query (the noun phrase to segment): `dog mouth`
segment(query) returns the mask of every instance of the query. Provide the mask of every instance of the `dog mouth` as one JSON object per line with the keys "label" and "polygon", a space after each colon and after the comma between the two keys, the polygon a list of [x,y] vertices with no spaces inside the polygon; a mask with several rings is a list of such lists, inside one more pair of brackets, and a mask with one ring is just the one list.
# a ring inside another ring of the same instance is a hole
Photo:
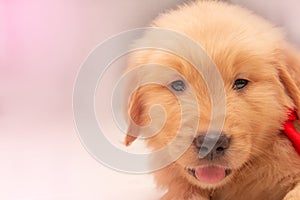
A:
{"label": "dog mouth", "polygon": [[231,174],[232,170],[230,169],[219,166],[197,166],[199,167],[191,168],[186,168],[186,171],[195,178],[199,181],[205,184],[215,184],[219,183],[225,179],[225,178]]}

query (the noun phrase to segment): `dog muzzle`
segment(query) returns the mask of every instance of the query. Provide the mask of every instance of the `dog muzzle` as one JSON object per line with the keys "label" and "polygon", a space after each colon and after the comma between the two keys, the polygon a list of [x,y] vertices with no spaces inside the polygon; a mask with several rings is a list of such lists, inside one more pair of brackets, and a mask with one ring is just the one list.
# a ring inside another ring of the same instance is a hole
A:
{"label": "dog muzzle", "polygon": [[291,141],[295,149],[298,153],[300,156],[300,134],[296,129],[293,123],[294,121],[299,120],[299,116],[297,114],[296,109],[289,109],[288,118],[288,120],[283,124],[284,132]]}

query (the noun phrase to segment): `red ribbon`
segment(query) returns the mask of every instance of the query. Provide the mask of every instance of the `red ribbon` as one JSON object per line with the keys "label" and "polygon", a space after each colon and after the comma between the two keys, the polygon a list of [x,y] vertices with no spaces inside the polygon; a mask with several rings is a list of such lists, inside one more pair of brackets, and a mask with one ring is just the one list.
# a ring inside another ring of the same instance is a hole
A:
{"label": "red ribbon", "polygon": [[288,120],[283,124],[284,128],[284,131],[287,136],[291,141],[292,142],[295,149],[298,153],[300,156],[300,134],[295,128],[292,122],[299,119],[298,115],[297,117],[296,109],[290,109],[288,115]]}

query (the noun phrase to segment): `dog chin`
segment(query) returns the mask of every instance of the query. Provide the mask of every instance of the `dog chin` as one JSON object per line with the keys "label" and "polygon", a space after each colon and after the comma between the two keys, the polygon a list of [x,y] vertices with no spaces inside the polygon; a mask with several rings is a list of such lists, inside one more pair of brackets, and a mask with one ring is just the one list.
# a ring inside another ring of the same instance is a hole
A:
{"label": "dog chin", "polygon": [[215,165],[210,165],[208,166],[207,166],[186,167],[185,170],[188,175],[188,176],[192,177],[194,183],[195,183],[205,189],[206,188],[215,188],[220,186],[226,183],[232,174],[233,173],[232,169],[227,168],[223,166]]}

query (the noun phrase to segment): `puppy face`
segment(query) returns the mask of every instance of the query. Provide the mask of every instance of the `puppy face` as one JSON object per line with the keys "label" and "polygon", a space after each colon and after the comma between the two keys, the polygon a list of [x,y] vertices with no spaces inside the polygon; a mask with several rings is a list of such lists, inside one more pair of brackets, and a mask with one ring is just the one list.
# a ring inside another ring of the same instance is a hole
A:
{"label": "puppy face", "polygon": [[[234,180],[242,169],[250,166],[260,157],[267,156],[273,149],[273,143],[272,136],[279,133],[286,116],[287,108],[298,106],[299,98],[296,86],[285,67],[283,38],[278,30],[274,28],[263,20],[233,6],[212,3],[202,2],[162,16],[155,21],[154,26],[176,30],[188,36],[199,43],[214,62],[222,78],[225,101],[226,113],[221,112],[211,119],[212,106],[219,105],[211,103],[211,95],[218,95],[218,93],[211,94],[207,87],[207,82],[214,83],[214,78],[204,79],[190,62],[182,58],[160,50],[145,50],[134,53],[130,60],[130,69],[134,69],[144,65],[158,64],[171,70],[156,69],[149,67],[139,73],[137,79],[159,79],[160,84],[150,84],[138,88],[132,96],[129,107],[129,113],[131,121],[126,143],[130,144],[140,133],[139,128],[132,128],[134,124],[145,126],[151,124],[151,119],[160,119],[163,115],[152,113],[151,118],[149,113],[153,105],[162,105],[166,117],[162,119],[165,123],[156,135],[147,140],[147,144],[153,149],[158,150],[171,142],[182,127],[184,131],[170,150],[167,156],[171,156],[177,152],[180,146],[192,137],[193,141],[181,157],[173,164],[178,172],[177,177],[183,177],[188,182],[202,188],[217,188]],[[209,64],[206,57],[196,57],[200,54],[182,44],[173,42],[185,51],[189,51],[190,59],[196,58],[201,60],[201,64],[195,60],[192,62],[201,65]],[[210,132],[206,132],[212,120],[225,120],[221,133],[212,127]],[[204,137],[206,133],[208,145],[211,140],[213,148],[207,152],[208,148],[204,144]],[[248,24],[236,17],[237,14],[249,23]],[[153,38],[147,36],[142,40],[152,40]],[[183,116],[181,106],[185,106],[185,112]],[[211,11],[209,18],[205,15]],[[185,23],[188,17],[190,23]]]}

